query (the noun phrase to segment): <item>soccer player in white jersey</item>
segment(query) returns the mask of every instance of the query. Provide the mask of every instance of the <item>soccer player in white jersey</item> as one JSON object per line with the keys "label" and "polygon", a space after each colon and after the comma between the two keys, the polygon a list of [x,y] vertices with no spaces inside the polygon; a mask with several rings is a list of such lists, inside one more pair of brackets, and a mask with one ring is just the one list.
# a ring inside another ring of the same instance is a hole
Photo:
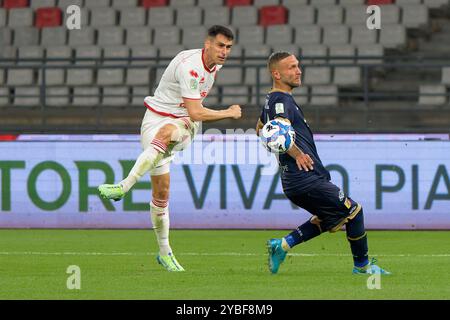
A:
{"label": "soccer player in white jersey", "polygon": [[232,31],[225,27],[217,25],[210,27],[202,49],[185,50],[176,55],[164,72],[154,95],[145,98],[144,103],[147,109],[141,125],[141,143],[143,150],[136,161],[128,176],[117,184],[104,184],[97,187],[102,198],[120,200],[146,172],[150,172],[152,188],[152,200],[150,204],[151,219],[159,247],[159,254],[156,260],[169,271],[185,271],[176,259],[169,244],[169,208],[168,203],[170,179],[169,171],[171,162],[174,157],[174,152],[184,150],[193,139],[198,129],[200,121],[214,121],[228,118],[237,119],[241,118],[241,109],[239,105],[233,105],[223,110],[213,110],[203,107],[202,102],[212,87],[217,73],[225,62],[230,53],[234,37]]}

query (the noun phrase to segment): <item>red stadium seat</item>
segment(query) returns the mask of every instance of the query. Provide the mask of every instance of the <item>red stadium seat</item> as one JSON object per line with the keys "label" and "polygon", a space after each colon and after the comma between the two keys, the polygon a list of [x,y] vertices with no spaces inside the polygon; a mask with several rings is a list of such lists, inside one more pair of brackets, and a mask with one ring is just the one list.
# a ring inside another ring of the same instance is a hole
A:
{"label": "red stadium seat", "polygon": [[168,0],[141,0],[141,6],[145,8],[158,7],[163,6],[167,6],[168,4]]}
{"label": "red stadium seat", "polygon": [[265,6],[260,9],[260,20],[259,24],[263,26],[275,25],[286,24],[287,22],[288,11],[285,7],[281,6]]}
{"label": "red stadium seat", "polygon": [[54,27],[59,26],[62,24],[62,11],[58,8],[54,7],[49,7],[45,8],[39,8],[36,10],[36,14],[35,25],[37,28]]}
{"label": "red stadium seat", "polygon": [[379,5],[392,4],[396,1],[392,0],[367,0],[367,5]]}
{"label": "red stadium seat", "polygon": [[7,9],[13,8],[17,8],[28,7],[29,5],[29,1],[27,0],[3,0],[3,7]]}
{"label": "red stadium seat", "polygon": [[245,6],[252,5],[252,0],[226,0],[226,6],[230,7],[239,6]]}

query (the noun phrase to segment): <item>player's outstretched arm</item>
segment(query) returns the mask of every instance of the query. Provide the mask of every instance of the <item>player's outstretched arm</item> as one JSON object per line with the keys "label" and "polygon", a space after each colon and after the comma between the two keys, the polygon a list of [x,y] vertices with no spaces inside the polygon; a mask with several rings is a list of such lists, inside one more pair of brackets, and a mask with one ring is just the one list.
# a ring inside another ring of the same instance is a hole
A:
{"label": "player's outstretched arm", "polygon": [[183,99],[185,107],[186,107],[190,118],[194,121],[214,121],[229,118],[237,119],[241,118],[241,107],[238,105],[233,105],[226,109],[222,110],[214,110],[204,107],[199,100]]}
{"label": "player's outstretched arm", "polygon": [[256,135],[259,136],[259,133],[261,129],[262,129],[264,125],[258,117],[258,120],[256,126]]}

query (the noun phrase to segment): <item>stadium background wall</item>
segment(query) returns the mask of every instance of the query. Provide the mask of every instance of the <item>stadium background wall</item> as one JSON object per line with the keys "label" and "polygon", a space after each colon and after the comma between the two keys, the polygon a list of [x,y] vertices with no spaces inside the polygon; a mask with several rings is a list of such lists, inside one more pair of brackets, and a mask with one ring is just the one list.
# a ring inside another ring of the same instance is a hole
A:
{"label": "stadium background wall", "polygon": [[[55,139],[39,135],[35,138],[0,142],[0,228],[150,228],[151,224],[149,216],[150,184],[148,176],[138,183],[122,202],[113,203],[99,198],[95,187],[102,183],[118,181],[128,173],[140,151],[139,136],[124,136],[103,138],[98,136],[70,137]],[[307,219],[310,214],[292,205],[283,195],[275,156],[267,153],[253,135],[199,135],[191,147],[178,155],[171,168],[171,193],[170,198],[171,224],[173,228],[289,229]],[[317,144],[322,160],[331,172],[332,180],[354,199],[364,205],[367,229],[450,229],[450,140],[423,141],[397,136],[384,137],[373,135],[366,139],[348,137],[344,140],[319,136]]]}

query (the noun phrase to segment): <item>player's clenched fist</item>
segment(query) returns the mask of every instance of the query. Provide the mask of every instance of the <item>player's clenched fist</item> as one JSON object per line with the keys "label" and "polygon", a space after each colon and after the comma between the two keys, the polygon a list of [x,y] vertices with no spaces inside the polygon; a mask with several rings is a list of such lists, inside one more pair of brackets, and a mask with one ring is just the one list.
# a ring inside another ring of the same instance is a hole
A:
{"label": "player's clenched fist", "polygon": [[241,107],[238,105],[233,105],[228,108],[229,112],[230,111],[232,119],[237,119],[241,118]]}

